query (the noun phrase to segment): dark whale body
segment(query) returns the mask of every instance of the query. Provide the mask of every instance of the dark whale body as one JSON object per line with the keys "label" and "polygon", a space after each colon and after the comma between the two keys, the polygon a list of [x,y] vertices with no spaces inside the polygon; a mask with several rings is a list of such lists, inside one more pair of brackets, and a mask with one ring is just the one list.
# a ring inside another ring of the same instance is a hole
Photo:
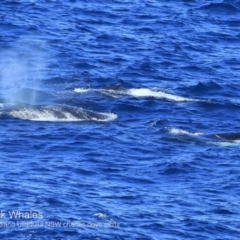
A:
{"label": "dark whale body", "polygon": [[220,133],[205,135],[205,137],[217,140],[224,141],[233,141],[240,140],[240,132],[230,132],[228,133]]}
{"label": "dark whale body", "polygon": [[107,86],[102,89],[106,90],[111,90],[116,91],[121,90],[120,84],[114,84]]}
{"label": "dark whale body", "polygon": [[47,121],[48,119],[51,120],[62,120],[60,121],[69,120],[76,120],[74,121],[81,120],[89,120],[104,121],[108,119],[108,116],[104,113],[98,112],[77,107],[74,107],[62,105],[50,105],[45,106],[39,105],[21,105],[23,106],[10,108],[4,110],[0,112],[0,115],[4,115],[13,117],[18,118],[32,120],[39,120],[43,119]]}

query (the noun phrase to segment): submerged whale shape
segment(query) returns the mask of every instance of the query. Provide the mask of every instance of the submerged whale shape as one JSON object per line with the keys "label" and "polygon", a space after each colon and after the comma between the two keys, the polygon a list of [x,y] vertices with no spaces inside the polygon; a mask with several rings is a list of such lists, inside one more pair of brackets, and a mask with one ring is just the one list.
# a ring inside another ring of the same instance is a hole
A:
{"label": "submerged whale shape", "polygon": [[230,132],[228,133],[220,133],[205,135],[205,137],[217,140],[228,141],[233,141],[240,140],[240,132]]}

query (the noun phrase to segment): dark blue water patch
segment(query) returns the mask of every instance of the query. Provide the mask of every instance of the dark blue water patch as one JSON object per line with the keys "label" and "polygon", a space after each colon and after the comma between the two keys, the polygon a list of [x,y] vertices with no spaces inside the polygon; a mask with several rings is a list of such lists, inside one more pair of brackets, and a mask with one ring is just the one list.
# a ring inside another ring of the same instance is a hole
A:
{"label": "dark blue water patch", "polygon": [[219,3],[211,3],[201,6],[200,9],[206,10],[212,12],[210,13],[224,14],[222,13],[229,14],[235,14],[239,13],[240,7],[238,2],[236,1],[230,1],[226,0]]}
{"label": "dark blue water patch", "polygon": [[197,84],[197,86],[193,89],[197,92],[200,91],[200,92],[205,90],[209,91],[213,90],[211,91],[218,91],[222,89],[222,88],[218,83],[214,82],[210,81],[212,82],[206,83],[208,84],[201,83],[201,82]]}
{"label": "dark blue water patch", "polygon": [[[238,87],[234,84],[226,84],[222,82],[222,79],[216,79],[213,81],[199,82],[195,85],[191,86],[192,85],[182,86],[178,88],[178,89],[184,92],[188,92],[191,96],[193,94],[200,97],[204,97],[207,99],[212,99],[213,102],[221,104],[223,99],[225,98],[227,103],[227,99],[232,98],[233,94],[235,97],[235,99],[237,99],[239,94]],[[215,101],[213,99],[217,97],[219,96],[219,100]],[[211,104],[211,101],[208,102]]]}

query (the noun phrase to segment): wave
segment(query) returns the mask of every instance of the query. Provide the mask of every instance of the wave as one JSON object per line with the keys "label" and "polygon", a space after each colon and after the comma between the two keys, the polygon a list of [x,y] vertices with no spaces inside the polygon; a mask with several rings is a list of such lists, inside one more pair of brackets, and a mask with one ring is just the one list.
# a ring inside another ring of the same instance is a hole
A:
{"label": "wave", "polygon": [[122,95],[127,95],[129,96],[138,98],[143,97],[151,97],[159,99],[163,99],[171,101],[179,102],[196,101],[201,101],[201,100],[190,98],[184,97],[177,95],[164,92],[157,89],[140,88],[122,89],[114,89],[104,88],[100,89],[92,88],[87,89],[85,88],[76,88],[75,87],[74,92],[79,93],[85,93],[91,91],[99,92],[105,94],[109,95],[113,97],[118,97]]}
{"label": "wave", "polygon": [[38,121],[111,121],[116,119],[117,115],[113,113],[99,112],[94,111],[76,107],[64,106],[29,106],[25,107],[21,107],[13,109],[3,110],[0,113],[0,115],[4,116],[17,118],[25,120]]}

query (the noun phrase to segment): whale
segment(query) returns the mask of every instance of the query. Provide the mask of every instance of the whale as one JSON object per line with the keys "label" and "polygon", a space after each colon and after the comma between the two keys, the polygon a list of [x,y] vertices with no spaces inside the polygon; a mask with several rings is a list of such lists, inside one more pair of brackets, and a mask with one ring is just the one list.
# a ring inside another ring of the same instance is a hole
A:
{"label": "whale", "polygon": [[212,134],[204,135],[204,137],[211,139],[222,141],[235,141],[240,140],[240,132],[229,132],[225,133],[216,133]]}
{"label": "whale", "polygon": [[91,110],[83,109],[84,108],[62,105],[32,105],[34,106],[26,105],[20,105],[22,106],[9,108],[1,111],[0,115],[13,117],[16,118],[28,120],[43,121],[100,121],[107,121],[115,119],[116,115],[112,113],[103,112],[99,112]]}
{"label": "whale", "polygon": [[194,132],[190,132],[182,129],[170,128],[166,128],[167,131],[174,135],[176,135],[186,137],[188,138],[206,142],[210,141],[217,141],[228,142],[239,141],[240,139],[240,132],[222,132],[210,133]]}
{"label": "whale", "polygon": [[124,90],[122,89],[120,84],[113,84],[103,87],[103,90],[110,90],[115,91]]}

